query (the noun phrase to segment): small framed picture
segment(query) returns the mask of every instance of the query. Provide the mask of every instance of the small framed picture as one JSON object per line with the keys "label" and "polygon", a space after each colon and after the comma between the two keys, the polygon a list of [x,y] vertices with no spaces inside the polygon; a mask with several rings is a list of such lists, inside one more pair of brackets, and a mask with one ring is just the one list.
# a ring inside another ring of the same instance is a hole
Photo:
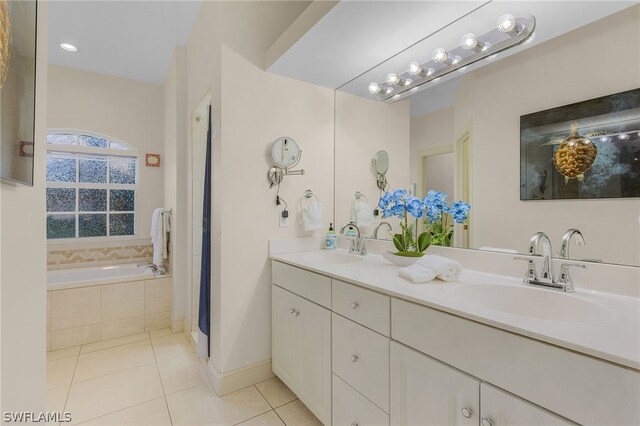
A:
{"label": "small framed picture", "polygon": [[160,167],[161,158],[160,154],[155,154],[147,153],[146,155],[145,162],[147,167]]}

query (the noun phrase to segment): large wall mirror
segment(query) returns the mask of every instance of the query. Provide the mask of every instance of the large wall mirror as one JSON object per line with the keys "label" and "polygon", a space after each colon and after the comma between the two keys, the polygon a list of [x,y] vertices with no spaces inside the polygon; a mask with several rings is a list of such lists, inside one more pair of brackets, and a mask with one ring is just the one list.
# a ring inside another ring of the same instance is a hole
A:
{"label": "large wall mirror", "polygon": [[[634,266],[640,265],[640,198],[631,198],[521,201],[520,192],[520,116],[640,88],[640,6],[631,2],[490,2],[434,35],[432,48],[423,48],[422,58],[441,44],[455,46],[465,32],[481,33],[482,29],[495,24],[497,17],[506,12],[525,12],[536,16],[535,41],[524,44],[509,54],[500,54],[462,72],[455,72],[426,88],[402,99],[383,103],[367,93],[367,84],[384,80],[386,73],[407,68],[409,62],[422,59],[411,55],[411,47],[354,79],[336,91],[336,223],[348,222],[353,192],[357,190],[376,200],[380,193],[368,167],[371,156],[381,149],[390,153],[388,176],[390,187],[408,189],[421,198],[431,189],[448,192],[450,200],[464,200],[472,206],[466,226],[456,226],[451,244],[456,247],[526,253],[531,235],[540,230],[550,235],[555,257],[559,253],[563,235],[569,228],[578,228],[584,236],[585,245],[570,244],[570,258]],[[359,121],[367,124],[365,132],[349,131]],[[640,174],[640,161],[628,168],[629,173]],[[378,238],[389,238],[388,232],[378,232]],[[397,221],[389,221],[398,233]],[[589,19],[580,22],[578,15]],[[458,34],[447,36],[447,30]]]}
{"label": "large wall mirror", "polygon": [[22,185],[33,185],[33,168],[35,108],[35,87],[37,2],[33,0],[0,0],[0,35],[1,39],[0,78],[1,87],[0,92],[0,176],[3,182]]}

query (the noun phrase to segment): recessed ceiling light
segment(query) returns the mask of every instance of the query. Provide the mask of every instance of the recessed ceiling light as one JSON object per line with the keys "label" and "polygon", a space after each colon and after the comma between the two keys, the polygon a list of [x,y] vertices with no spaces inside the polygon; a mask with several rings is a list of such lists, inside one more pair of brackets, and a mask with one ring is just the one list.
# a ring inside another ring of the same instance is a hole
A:
{"label": "recessed ceiling light", "polygon": [[71,52],[75,52],[78,50],[77,47],[71,44],[67,43],[62,43],[59,45],[63,50]]}

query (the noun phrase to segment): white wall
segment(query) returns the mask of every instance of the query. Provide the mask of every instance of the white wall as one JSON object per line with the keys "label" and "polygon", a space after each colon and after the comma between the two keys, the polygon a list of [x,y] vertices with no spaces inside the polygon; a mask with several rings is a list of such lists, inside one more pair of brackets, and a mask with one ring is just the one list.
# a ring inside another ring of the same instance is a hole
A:
{"label": "white wall", "polygon": [[[302,125],[297,123],[298,114],[286,115],[281,108],[286,108],[293,113],[296,109],[320,96],[312,90],[297,89],[301,83],[265,74],[253,65],[263,66],[265,51],[307,6],[308,2],[275,2],[248,1],[244,2],[203,2],[187,47],[187,140],[191,139],[190,114],[210,90],[212,101],[214,126],[221,131],[214,136],[212,154],[213,181],[212,186],[212,319],[211,353],[213,364],[219,372],[224,373],[270,358],[270,300],[269,273],[266,269],[267,238],[295,235],[295,227],[270,233],[278,221],[272,199],[263,205],[267,192],[265,155],[267,144],[277,137],[288,133],[302,144],[304,149],[315,142],[315,136],[298,138],[292,133]],[[234,242],[226,243],[231,234],[237,240],[255,241],[248,248],[238,276],[234,277],[228,264],[223,262],[223,256],[241,257]],[[234,70],[227,66],[226,81],[233,80],[234,90],[227,93],[228,106],[222,104],[222,43],[228,44],[228,62],[237,63],[239,68]],[[240,120],[242,130],[255,132],[252,138],[238,142],[246,149],[234,149],[230,141],[223,163],[221,158],[227,130],[229,140],[235,141],[233,120]],[[255,205],[258,212],[249,219],[238,204],[229,203],[229,197],[234,199],[243,195]],[[277,84],[282,91],[256,85],[252,80],[238,80],[233,74],[248,75],[268,85]],[[317,185],[320,195],[331,210],[331,195]],[[289,105],[280,101],[291,91],[298,103]],[[234,109],[237,118],[228,112],[222,121],[222,108]],[[254,171],[239,159],[247,157],[248,164],[260,164]],[[331,162],[323,166],[330,177],[333,173]],[[314,187],[313,183],[297,177],[303,186]],[[314,122],[314,129],[325,118],[322,113]],[[237,96],[244,100],[242,106],[230,99]],[[332,131],[325,136],[328,144],[333,142]],[[237,184],[246,180],[251,176],[249,187]],[[296,182],[296,177],[288,177],[285,183]],[[248,93],[243,87],[254,87],[254,93]],[[276,96],[266,102],[265,93]],[[300,192],[296,189],[288,198],[294,198]],[[234,59],[231,49],[242,54]],[[300,93],[312,94],[312,100],[307,99]],[[236,214],[241,218],[242,226],[235,220]],[[333,114],[332,91],[331,96],[331,118]],[[256,111],[254,103],[264,108]],[[266,122],[268,127],[259,127]]]}
{"label": "white wall", "polygon": [[33,187],[15,187],[0,183],[0,386],[0,412],[11,411],[32,411],[37,413],[45,409],[45,395],[46,293],[46,245],[45,222],[45,143],[47,106],[45,100],[47,88],[47,2],[38,2],[37,67],[36,71],[37,87],[35,142],[35,178]]}
{"label": "white wall", "polygon": [[163,87],[159,85],[83,71],[50,64],[48,72],[49,84],[47,101],[48,105],[48,128],[76,129],[90,131],[112,137],[134,146],[140,150],[138,165],[139,169],[139,179],[137,197],[136,238],[145,238],[150,236],[151,215],[154,208],[163,207],[163,170],[168,162],[162,160],[159,168],[145,166],[145,153],[158,153],[162,155],[164,150],[163,138],[164,134]]}
{"label": "white wall", "polygon": [[[471,135],[472,247],[487,246],[514,248],[525,253],[531,234],[544,230],[551,237],[555,250],[559,249],[562,235],[567,228],[576,227],[582,231],[586,240],[586,247],[572,247],[572,255],[579,258],[594,258],[612,262],[637,265],[640,258],[640,232],[638,221],[640,206],[638,199],[520,201],[520,116],[531,113],[640,87],[640,6],[629,9],[480,69],[466,76],[458,89],[452,109],[431,113],[430,118],[420,117],[412,119],[412,144],[417,145],[416,134],[428,135],[441,129],[437,122],[448,128],[453,117],[453,136],[459,137],[469,130]],[[579,66],[604,53],[615,60],[615,67]],[[418,129],[417,124],[430,122],[429,128]]]}
{"label": "white wall", "polygon": [[175,50],[164,87],[164,164],[163,168],[164,176],[164,207],[172,209],[172,225],[170,254],[172,258],[173,290],[173,319],[186,318],[188,327],[191,316],[190,287],[186,278],[187,258],[186,258],[188,235],[186,216],[188,216],[187,175],[188,166],[185,111],[186,95],[186,47],[178,46]]}
{"label": "white wall", "polygon": [[[339,229],[351,220],[351,209],[355,192],[359,191],[367,197],[372,207],[376,208],[381,194],[377,186],[376,173],[370,161],[379,150],[386,150],[389,155],[389,168],[386,176],[390,186],[389,190],[400,189],[412,190],[409,178],[409,160],[410,134],[409,99],[391,104],[387,104],[336,91],[335,117],[336,121],[335,144],[336,153],[335,158],[335,201],[336,205],[335,224]],[[382,219],[379,216],[378,221],[384,220],[392,223],[395,231],[400,232],[395,218]],[[362,231],[364,235],[371,235],[373,227]]]}
{"label": "white wall", "polygon": [[411,158],[410,165],[410,176],[411,182],[418,182],[419,176],[417,176],[418,170],[418,161],[417,157],[419,152],[429,149],[448,146],[453,146],[455,142],[453,129],[454,123],[454,113],[453,108],[449,107],[431,113],[411,118],[410,125],[410,154]]}

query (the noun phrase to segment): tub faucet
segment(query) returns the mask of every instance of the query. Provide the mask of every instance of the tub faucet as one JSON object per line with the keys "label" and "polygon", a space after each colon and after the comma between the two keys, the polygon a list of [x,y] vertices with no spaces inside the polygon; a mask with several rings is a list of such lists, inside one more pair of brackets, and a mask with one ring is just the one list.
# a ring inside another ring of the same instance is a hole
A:
{"label": "tub faucet", "polygon": [[145,271],[146,269],[150,269],[152,270],[159,275],[163,275],[166,273],[166,269],[162,266],[160,264],[160,266],[153,264],[146,264],[142,263],[144,264],[139,264],[136,266],[140,267],[144,267]]}
{"label": "tub faucet", "polygon": [[377,226],[376,227],[373,232],[373,239],[377,239],[379,230],[382,225],[386,225],[387,226],[389,231],[392,231],[392,227],[389,222],[383,221]]}
{"label": "tub faucet", "polygon": [[367,251],[363,239],[362,239],[360,230],[356,224],[351,221],[342,227],[340,233],[344,234],[345,229],[350,228],[355,229],[357,233],[356,237],[352,238],[352,244],[350,249],[350,253],[355,253],[361,255],[366,255]]}

